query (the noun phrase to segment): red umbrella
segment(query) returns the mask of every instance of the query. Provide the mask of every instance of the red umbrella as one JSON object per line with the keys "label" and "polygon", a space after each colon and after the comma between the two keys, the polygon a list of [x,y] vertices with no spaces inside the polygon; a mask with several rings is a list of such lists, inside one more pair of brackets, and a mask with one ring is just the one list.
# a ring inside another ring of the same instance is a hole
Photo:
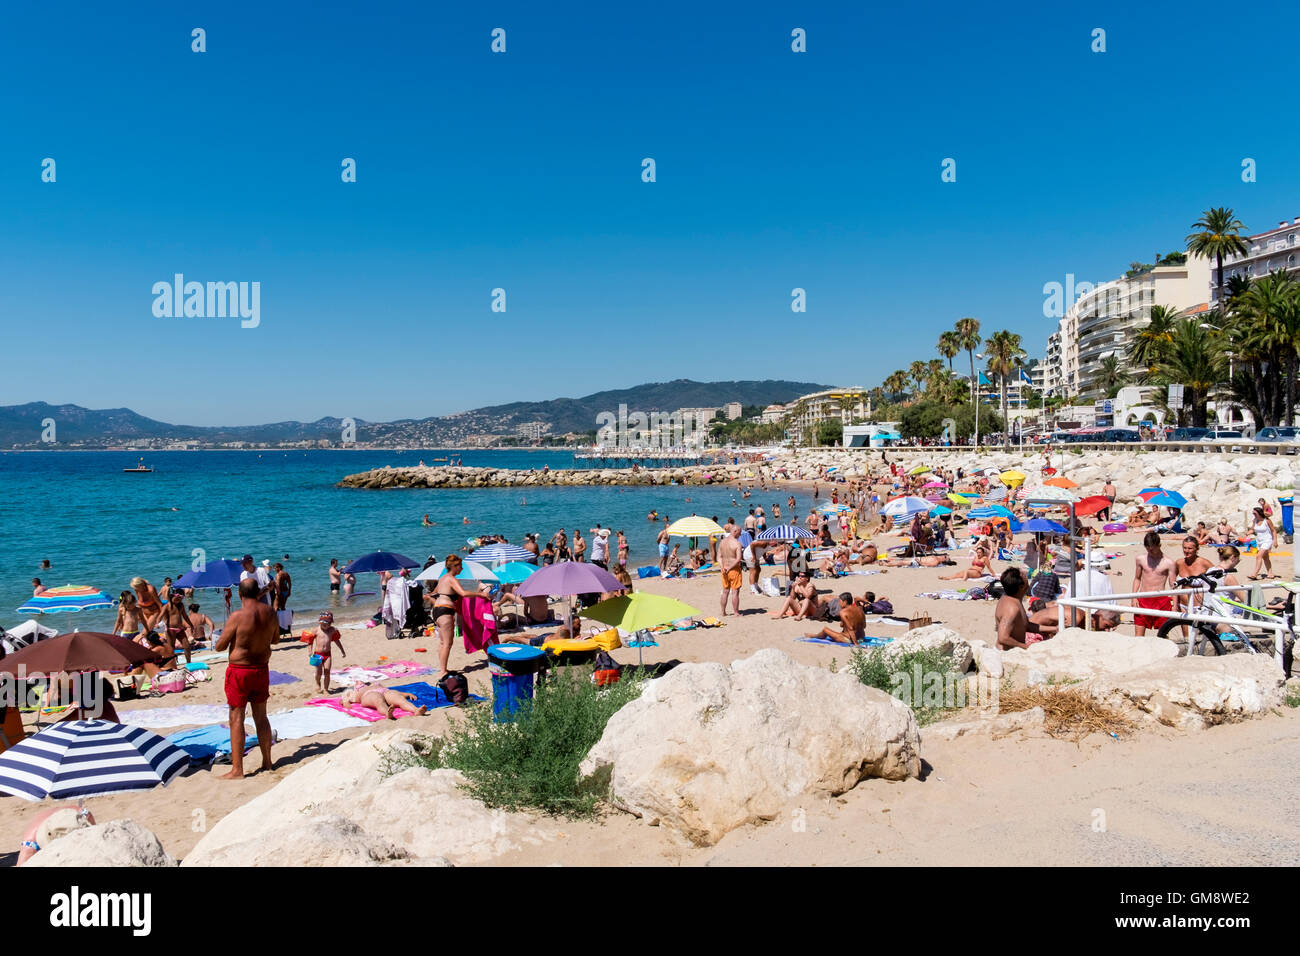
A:
{"label": "red umbrella", "polygon": [[0,672],[17,673],[19,667],[25,666],[27,673],[73,673],[116,670],[147,662],[162,663],[157,654],[125,638],[116,635],[92,632],[76,632],[38,642],[4,658],[0,665]]}
{"label": "red umbrella", "polygon": [[1107,497],[1098,495],[1085,498],[1075,505],[1075,512],[1076,516],[1089,516],[1094,515],[1101,511],[1111,507],[1111,502]]}

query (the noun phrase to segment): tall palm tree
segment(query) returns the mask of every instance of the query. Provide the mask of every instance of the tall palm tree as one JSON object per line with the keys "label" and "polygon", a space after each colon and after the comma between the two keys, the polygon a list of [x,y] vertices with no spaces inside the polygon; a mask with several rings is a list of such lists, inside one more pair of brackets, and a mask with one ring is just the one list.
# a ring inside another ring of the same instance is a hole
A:
{"label": "tall palm tree", "polygon": [[980,327],[979,320],[972,317],[964,317],[957,320],[954,331],[957,337],[957,344],[961,350],[967,351],[970,364],[970,383],[972,408],[976,404],[978,381],[975,373],[974,362],[974,351],[981,344]]}
{"label": "tall palm tree", "polygon": [[[1026,355],[1021,345],[1021,335],[1004,330],[995,332],[985,342],[988,359],[988,371],[1000,377],[1000,402],[1003,420],[1006,423],[1006,386],[1007,378],[1020,368]],[[1004,445],[1009,439],[1009,435],[1004,428]]]}
{"label": "tall palm tree", "polygon": [[1120,365],[1118,356],[1112,354],[1103,359],[1097,377],[1097,381],[1107,398],[1114,398],[1118,392],[1128,381],[1128,374]]}
{"label": "tall palm tree", "polygon": [[926,364],[920,360],[916,360],[911,363],[908,370],[908,376],[916,385],[915,394],[919,396],[928,374]]}
{"label": "tall palm tree", "polygon": [[1179,310],[1164,305],[1154,305],[1151,309],[1149,323],[1138,331],[1128,350],[1128,362],[1135,369],[1152,375],[1156,370],[1156,360],[1161,347],[1172,341],[1173,329]]}
{"label": "tall palm tree", "polygon": [[890,394],[891,400],[897,401],[899,396],[906,392],[908,379],[906,373],[901,370],[896,370],[884,379],[882,384],[885,391]]}
{"label": "tall palm tree", "polygon": [[1255,381],[1269,423],[1287,424],[1294,420],[1297,391],[1297,367],[1300,362],[1300,284],[1284,270],[1278,270],[1256,281],[1238,300],[1241,310],[1240,350],[1259,365]]}
{"label": "tall palm tree", "polygon": [[1160,365],[1161,377],[1170,383],[1180,383],[1185,386],[1187,402],[1192,408],[1192,425],[1205,428],[1208,418],[1207,401],[1211,390],[1227,378],[1228,366],[1220,332],[1195,318],[1183,318],[1175,323],[1171,340],[1162,350]]}
{"label": "tall palm tree", "polygon": [[1195,231],[1187,236],[1187,252],[1206,258],[1214,257],[1216,264],[1216,274],[1221,304],[1225,301],[1227,291],[1223,279],[1223,260],[1226,255],[1243,255],[1247,250],[1247,244],[1239,234],[1244,227],[1242,222],[1236,219],[1234,211],[1227,207],[1214,207],[1204,212],[1201,218],[1191,226]]}
{"label": "tall palm tree", "polygon": [[939,337],[937,345],[937,350],[940,355],[947,360],[949,372],[953,370],[952,366],[953,360],[962,350],[958,333],[954,330],[949,330],[942,333]]}

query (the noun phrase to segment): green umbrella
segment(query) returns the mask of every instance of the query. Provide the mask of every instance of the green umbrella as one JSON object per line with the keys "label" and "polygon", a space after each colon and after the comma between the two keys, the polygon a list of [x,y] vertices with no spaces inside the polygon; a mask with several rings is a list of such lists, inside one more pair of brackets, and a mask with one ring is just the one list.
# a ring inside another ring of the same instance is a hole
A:
{"label": "green umbrella", "polygon": [[617,627],[629,633],[658,626],[700,614],[698,610],[673,598],[649,593],[636,593],[629,596],[610,598],[582,611],[582,617]]}

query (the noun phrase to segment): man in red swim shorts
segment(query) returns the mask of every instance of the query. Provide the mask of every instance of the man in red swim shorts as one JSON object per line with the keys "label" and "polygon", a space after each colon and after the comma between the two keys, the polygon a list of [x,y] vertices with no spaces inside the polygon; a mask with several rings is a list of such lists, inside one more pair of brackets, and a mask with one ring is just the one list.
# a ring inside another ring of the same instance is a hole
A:
{"label": "man in red swim shorts", "polygon": [[232,767],[221,779],[241,779],[244,775],[245,709],[250,706],[262,756],[262,770],[273,770],[271,755],[272,733],[266,713],[266,705],[269,698],[269,663],[272,644],[279,639],[278,619],[271,607],[259,601],[259,588],[255,579],[250,577],[240,582],[241,609],[230,616],[216,645],[218,652],[230,648],[224,689],[229,707]]}
{"label": "man in red swim shorts", "polygon": [[[1175,562],[1162,553],[1159,533],[1150,530],[1142,540],[1147,552],[1136,560],[1135,576],[1132,588],[1132,592],[1171,590],[1176,580]],[[1137,606],[1148,610],[1171,611],[1173,606],[1171,595],[1139,597],[1134,600]],[[1147,628],[1158,629],[1169,615],[1134,614],[1135,634],[1142,636]]]}

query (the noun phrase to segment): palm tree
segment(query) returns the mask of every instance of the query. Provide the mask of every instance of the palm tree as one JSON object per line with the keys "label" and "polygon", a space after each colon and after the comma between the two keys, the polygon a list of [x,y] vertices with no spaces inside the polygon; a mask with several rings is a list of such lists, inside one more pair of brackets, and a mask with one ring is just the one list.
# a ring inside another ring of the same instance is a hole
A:
{"label": "palm tree", "polygon": [[953,359],[962,349],[957,331],[952,330],[941,333],[937,345],[937,352],[948,361],[948,370],[951,372]]}
{"label": "palm tree", "polygon": [[1156,370],[1156,360],[1162,347],[1172,341],[1173,327],[1180,310],[1161,305],[1155,305],[1151,307],[1149,323],[1138,331],[1128,350],[1128,362],[1135,369],[1148,374],[1154,374]]}
{"label": "palm tree", "polygon": [[1214,207],[1204,212],[1201,218],[1191,226],[1196,231],[1187,236],[1187,251],[1205,258],[1213,257],[1216,262],[1217,287],[1220,291],[1220,301],[1224,302],[1226,294],[1223,277],[1223,260],[1226,255],[1243,255],[1247,250],[1247,244],[1239,233],[1244,227],[1242,222],[1236,219],[1234,211],[1227,207]]}
{"label": "palm tree", "polygon": [[1297,366],[1300,362],[1300,286],[1292,276],[1281,269],[1258,280],[1237,300],[1241,310],[1239,349],[1251,364],[1254,384],[1268,423],[1287,424],[1294,420],[1297,391]]}
{"label": "palm tree", "polygon": [[[1003,421],[1006,422],[1006,381],[1022,364],[1026,354],[1021,345],[1021,335],[1004,330],[993,333],[985,342],[988,359],[988,370],[1000,377],[1000,402]],[[1004,429],[1004,444],[1010,439],[1007,433]]]}
{"label": "palm tree", "polygon": [[920,392],[928,374],[926,364],[920,360],[916,360],[909,365],[908,376],[915,384],[916,388],[915,394],[919,396]]}
{"label": "palm tree", "polygon": [[1162,350],[1160,361],[1160,376],[1169,383],[1180,383],[1185,386],[1188,404],[1192,407],[1192,425],[1205,428],[1208,417],[1207,402],[1210,391],[1227,378],[1228,366],[1220,332],[1195,318],[1184,318],[1175,323],[1171,340]]}
{"label": "palm tree", "polygon": [[1118,356],[1110,355],[1103,359],[1098,374],[1097,381],[1107,398],[1114,398],[1118,391],[1128,382],[1128,373],[1120,366]]}
{"label": "palm tree", "polygon": [[908,379],[906,373],[901,370],[897,370],[885,378],[882,384],[885,391],[890,394],[891,400],[897,401],[898,397],[906,392]]}
{"label": "palm tree", "polygon": [[974,352],[981,342],[979,320],[971,317],[966,317],[958,319],[954,329],[957,339],[957,344],[961,350],[967,351],[970,363],[970,382],[972,407],[974,407],[977,397],[976,389],[978,384],[974,366]]}

